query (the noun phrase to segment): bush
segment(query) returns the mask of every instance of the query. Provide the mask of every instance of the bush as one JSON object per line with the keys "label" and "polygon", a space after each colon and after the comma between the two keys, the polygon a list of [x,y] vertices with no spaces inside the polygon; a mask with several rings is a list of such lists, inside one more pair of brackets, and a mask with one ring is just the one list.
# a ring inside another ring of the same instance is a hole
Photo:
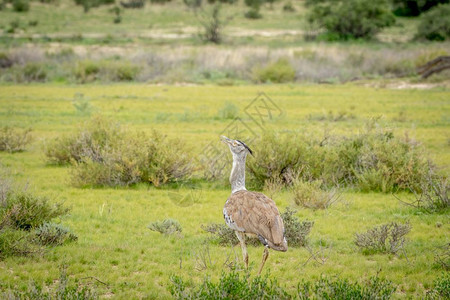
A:
{"label": "bush", "polygon": [[[50,204],[47,198],[42,197],[38,197],[27,192],[14,187],[11,181],[0,176],[0,254],[0,260],[9,256],[22,255],[26,255],[41,252],[41,245],[49,245],[45,241],[49,241],[51,231],[48,224],[52,219],[67,214],[68,209],[62,207],[61,203]],[[54,240],[56,242],[66,235],[66,240],[73,240],[73,234],[65,235],[62,231],[57,235],[53,234]],[[48,230],[44,232],[47,225]]]}
{"label": "bush", "polygon": [[76,5],[82,6],[85,13],[86,13],[92,8],[98,7],[102,5],[107,5],[116,3],[115,2],[115,0],[74,0]]}
{"label": "bush", "polygon": [[156,131],[152,132],[150,136],[144,133],[133,133],[122,128],[117,124],[98,117],[86,123],[84,127],[74,135],[62,137],[48,143],[45,148],[45,153],[49,162],[62,164],[70,162],[74,167],[72,171],[72,179],[75,186],[126,186],[141,182],[146,182],[158,186],[166,183],[184,179],[191,174],[193,167],[184,143],[177,139],[170,139]]}
{"label": "bush", "polygon": [[303,282],[298,285],[297,292],[298,299],[376,299],[390,299],[392,294],[395,292],[396,288],[392,282],[375,276],[368,279],[366,283],[362,285],[357,282],[351,282],[346,279],[336,278],[322,277],[314,283],[308,282]]}
{"label": "bush", "polygon": [[292,187],[294,202],[298,205],[300,205],[306,208],[319,209],[325,209],[334,203],[339,199],[339,195],[336,190],[329,191],[325,191],[321,189],[322,181],[318,180],[310,182],[299,179],[295,181]]}
{"label": "bush", "polygon": [[27,82],[42,82],[46,81],[47,77],[47,72],[45,69],[45,65],[41,63],[36,63],[30,62],[25,65],[22,70],[22,78],[18,80],[20,81]]}
{"label": "bush", "polygon": [[237,117],[238,117],[239,112],[239,108],[234,104],[230,102],[226,102],[222,108],[218,111],[218,118],[221,119],[234,119]]}
{"label": "bush", "polygon": [[348,186],[358,188],[364,191],[376,191],[389,192],[400,190],[420,189],[422,184],[427,182],[428,175],[433,172],[434,168],[424,154],[423,150],[418,143],[406,137],[397,139],[391,131],[380,128],[375,131],[373,123],[369,123],[365,131],[353,136],[346,137],[338,136],[327,136],[323,138],[315,136],[290,132],[285,133],[265,132],[252,146],[254,148],[255,158],[247,162],[250,178],[250,183],[257,188],[262,188],[266,180],[273,179],[279,180],[286,186],[290,186],[298,179],[306,182],[320,180],[323,188],[329,188],[335,186]]}
{"label": "bush", "polygon": [[123,81],[132,81],[136,78],[140,71],[140,67],[136,65],[129,62],[111,61],[99,61],[85,60],[79,62],[74,69],[73,73],[77,81],[83,83],[92,82],[97,80],[110,82]]}
{"label": "bush", "polygon": [[300,222],[296,216],[295,217],[296,212],[295,210],[291,210],[288,206],[285,211],[281,215],[284,224],[285,230],[285,237],[290,247],[305,247],[308,243],[307,236],[308,236],[315,222],[310,221],[306,221]]}
{"label": "bush", "polygon": [[426,294],[425,300],[426,299],[437,299],[450,299],[450,277],[449,273],[444,273],[433,282],[433,285],[431,289]]}
{"label": "bush", "polygon": [[177,220],[171,219],[166,219],[162,221],[157,221],[150,224],[148,227],[150,230],[158,232],[162,234],[168,235],[182,232],[182,228],[180,224]]}
{"label": "bush", "polygon": [[449,3],[449,0],[391,0],[393,4],[393,11],[395,15],[402,16],[417,16],[441,3]]}
{"label": "bush", "polygon": [[187,290],[185,283],[181,277],[173,274],[170,279],[169,291],[175,299],[291,299],[290,295],[278,283],[276,279],[272,279],[267,276],[262,277],[258,276],[250,279],[249,274],[241,276],[241,274],[233,272],[231,273],[222,273],[218,283],[212,282],[209,277],[205,278],[202,284]]}
{"label": "bush", "polygon": [[450,21],[448,17],[450,13],[450,4],[446,4],[444,5],[440,5],[432,9],[423,16],[420,23],[418,27],[418,31],[416,35],[416,39],[423,39],[435,41],[442,41],[450,39]]}
{"label": "bush", "polygon": [[4,127],[0,128],[0,151],[6,151],[11,153],[20,151],[24,151],[26,146],[31,142],[32,138],[30,133],[31,129],[22,130],[14,129],[5,125]]}
{"label": "bush", "polygon": [[368,253],[390,253],[395,254],[402,249],[404,252],[405,235],[409,233],[411,229],[410,223],[402,224],[391,222],[393,223],[384,224],[380,226],[370,229],[365,233],[360,234],[356,233],[355,238],[355,244],[361,249]]}
{"label": "bush", "polygon": [[424,210],[428,212],[439,212],[444,211],[450,207],[450,200],[449,196],[450,190],[450,185],[447,178],[443,177],[435,176],[430,175],[427,179],[427,181],[423,182],[420,187],[410,190],[413,192],[416,199],[412,202],[408,204],[419,209]]}
{"label": "bush", "polygon": [[25,12],[29,11],[30,7],[29,0],[13,0],[12,2],[13,6],[13,10],[17,12]]}
{"label": "bush", "polygon": [[268,82],[275,83],[281,83],[290,82],[294,81],[295,77],[295,70],[290,63],[288,59],[282,58],[275,62],[270,64],[265,67],[261,68],[255,68],[253,71],[253,76],[255,81],[264,83]]}
{"label": "bush", "polygon": [[45,246],[55,246],[64,244],[67,241],[75,241],[78,239],[75,234],[71,233],[69,229],[59,224],[45,222],[41,225],[35,230],[35,236],[34,240],[39,244]]}
{"label": "bush", "polygon": [[396,20],[390,10],[389,4],[387,0],[349,0],[345,1],[325,0],[307,0],[306,3],[310,8],[308,19],[310,24],[316,24],[327,31],[329,35],[341,39],[362,38],[369,39],[373,37],[384,28],[393,25]]}

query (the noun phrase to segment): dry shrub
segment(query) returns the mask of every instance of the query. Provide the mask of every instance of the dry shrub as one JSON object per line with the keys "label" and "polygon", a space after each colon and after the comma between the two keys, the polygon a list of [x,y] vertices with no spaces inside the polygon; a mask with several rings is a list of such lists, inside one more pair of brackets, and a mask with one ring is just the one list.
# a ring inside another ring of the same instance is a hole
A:
{"label": "dry shrub", "polygon": [[309,182],[301,180],[296,180],[291,189],[293,193],[294,202],[298,205],[308,208],[317,209],[326,209],[334,203],[339,200],[340,195],[337,191],[337,189],[333,189],[330,191],[326,191],[321,189],[322,181],[318,180]]}
{"label": "dry shrub", "polygon": [[162,221],[156,221],[150,224],[149,224],[148,228],[153,231],[158,232],[162,234],[168,235],[182,232],[182,228],[180,224],[177,220],[171,219],[166,219]]}
{"label": "dry shrub", "polygon": [[365,233],[355,234],[355,244],[361,249],[367,253],[388,253],[397,254],[399,250],[405,251],[404,247],[405,241],[406,243],[405,235],[409,233],[411,229],[411,225],[409,223],[401,224],[394,222],[389,223],[374,227],[370,229]]}
{"label": "dry shrub", "polygon": [[12,128],[12,127],[5,126],[0,129],[0,151],[6,151],[11,153],[25,150],[25,147],[31,142],[32,138],[31,134],[31,129],[26,129],[24,130]]}
{"label": "dry shrub", "polygon": [[71,233],[70,229],[65,227],[60,224],[45,222],[36,229],[34,241],[40,245],[49,246],[55,246],[64,244],[67,241],[75,241],[78,239],[75,234]]}
{"label": "dry shrub", "polygon": [[191,174],[193,167],[184,143],[178,139],[171,139],[155,130],[149,135],[142,132],[135,133],[123,128],[119,124],[97,117],[90,121],[79,131],[73,135],[59,138],[47,144],[45,151],[48,161],[56,163],[71,163],[74,167],[72,171],[72,180],[75,186],[126,186],[141,182],[146,182],[158,186],[166,183],[184,179]]}
{"label": "dry shrub", "polygon": [[434,170],[434,166],[427,158],[421,145],[407,136],[401,137],[395,137],[392,131],[381,128],[376,128],[374,122],[370,122],[367,127],[361,133],[351,136],[328,135],[323,138],[312,135],[290,132],[286,133],[266,132],[250,146],[254,148],[255,158],[247,162],[251,184],[257,188],[262,188],[268,179],[279,180],[286,186],[292,186],[297,178],[306,182],[320,180],[323,187],[328,188],[339,186],[355,187],[363,191],[373,191],[390,192],[398,190],[420,189],[421,185],[426,182],[428,174]]}
{"label": "dry shrub", "polygon": [[110,60],[106,61],[84,60],[83,61],[79,61],[73,70],[73,74],[77,81],[84,83],[96,81],[132,81],[136,79],[141,69],[139,65],[126,61],[116,61]]}
{"label": "dry shrub", "polygon": [[254,81],[264,83],[268,82],[275,83],[281,83],[290,82],[294,81],[296,72],[291,64],[287,58],[281,58],[276,61],[264,67],[258,67],[254,68],[253,73]]}

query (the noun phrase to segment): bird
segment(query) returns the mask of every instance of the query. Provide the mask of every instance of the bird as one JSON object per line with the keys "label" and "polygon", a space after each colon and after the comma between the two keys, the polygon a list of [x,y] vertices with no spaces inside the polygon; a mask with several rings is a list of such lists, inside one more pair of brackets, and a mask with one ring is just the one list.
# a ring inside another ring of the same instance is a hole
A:
{"label": "bird", "polygon": [[234,140],[225,136],[221,136],[221,141],[228,145],[233,157],[233,161],[231,173],[229,179],[232,191],[225,204],[223,210],[224,219],[227,226],[234,230],[241,245],[243,258],[245,265],[248,271],[248,254],[245,240],[245,236],[256,236],[264,246],[264,250],[260,267],[258,273],[259,276],[269,255],[269,248],[278,251],[286,252],[288,248],[283,221],[281,217],[278,209],[274,201],[262,193],[249,191],[245,187],[245,168],[246,158],[248,154],[253,155],[252,150],[243,142],[239,140]]}

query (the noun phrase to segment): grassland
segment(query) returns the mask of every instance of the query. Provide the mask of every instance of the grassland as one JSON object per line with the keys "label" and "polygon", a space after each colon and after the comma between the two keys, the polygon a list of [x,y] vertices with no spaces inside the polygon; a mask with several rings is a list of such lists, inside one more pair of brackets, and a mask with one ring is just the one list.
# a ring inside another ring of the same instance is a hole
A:
{"label": "grassland", "polygon": [[[261,131],[244,115],[244,108],[262,91],[284,111],[282,115],[271,120],[266,126],[278,130],[298,130],[320,135],[326,130],[349,134],[362,128],[368,118],[380,117],[378,124],[391,127],[398,136],[406,133],[424,144],[431,158],[448,176],[450,158],[449,129],[450,102],[448,89],[394,89],[375,87],[362,83],[341,85],[254,85],[227,87],[125,84],[105,85],[59,85],[55,84],[7,85],[0,86],[0,124],[33,129],[34,141],[24,153],[0,153],[0,161],[18,181],[31,181],[33,193],[47,196],[72,208],[70,215],[61,220],[79,236],[78,242],[50,249],[42,256],[9,258],[0,262],[0,289],[16,286],[24,289],[32,279],[53,288],[59,276],[59,267],[65,264],[72,280],[95,286],[101,296],[125,299],[138,298],[170,298],[167,287],[171,273],[199,282],[207,275],[216,280],[226,268],[224,264],[228,257],[241,259],[240,249],[210,244],[211,262],[206,270],[196,271],[198,253],[204,250],[204,241],[208,236],[199,226],[211,222],[222,223],[222,207],[230,192],[228,188],[204,182],[197,183],[193,205],[185,207],[173,202],[170,194],[190,195],[194,190],[182,185],[159,188],[143,185],[126,188],[79,189],[72,186],[70,180],[70,168],[46,164],[42,150],[46,140],[73,131],[91,115],[98,114],[113,118],[133,129],[146,131],[157,129],[171,136],[183,138],[193,150],[193,156],[198,156],[209,141],[224,149],[217,138],[232,120],[219,118],[219,111],[230,102],[239,108],[239,114],[258,135]],[[402,204],[390,194],[368,193],[346,190],[341,201],[328,209],[316,211],[298,208],[297,217],[315,222],[310,238],[311,248],[316,251],[322,249],[325,263],[307,262],[311,254],[304,248],[290,248],[287,253],[272,252],[265,269],[289,290],[295,290],[298,281],[315,279],[322,275],[336,275],[353,280],[363,280],[377,273],[399,285],[394,298],[421,298],[441,270],[434,262],[434,249],[448,242],[450,225],[448,214],[425,214]],[[406,248],[407,259],[404,255],[362,254],[353,243],[355,233],[389,221],[410,222],[412,228]],[[182,236],[164,236],[146,229],[149,223],[167,218],[177,219],[183,227]],[[274,199],[281,210],[293,205],[292,194],[286,190],[274,195]],[[262,247],[249,247],[249,255],[254,275],[262,253]],[[324,118],[330,113],[344,112],[353,116],[334,123]],[[89,103],[89,110],[81,111],[73,105],[81,99]],[[402,194],[405,199],[412,195]]]}

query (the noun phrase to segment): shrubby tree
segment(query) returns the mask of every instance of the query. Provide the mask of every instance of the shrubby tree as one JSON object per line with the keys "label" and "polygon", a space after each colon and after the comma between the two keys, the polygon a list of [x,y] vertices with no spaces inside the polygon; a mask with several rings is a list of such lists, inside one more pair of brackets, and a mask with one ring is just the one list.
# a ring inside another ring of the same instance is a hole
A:
{"label": "shrubby tree", "polygon": [[444,5],[440,5],[425,13],[418,27],[418,31],[416,35],[416,39],[422,39],[438,41],[450,40],[450,4],[446,4]]}
{"label": "shrubby tree", "polygon": [[450,0],[391,0],[393,5],[393,10],[394,14],[401,16],[417,16],[424,12],[429,10],[434,7],[440,4],[449,3]]}
{"label": "shrubby tree", "polygon": [[85,13],[86,13],[92,8],[98,7],[102,5],[114,4],[115,2],[115,0],[74,0],[76,4],[83,7]]}
{"label": "shrubby tree", "polygon": [[362,38],[369,39],[373,37],[384,28],[393,25],[395,20],[387,0],[307,0],[306,4],[310,9],[308,18],[308,22],[326,30],[329,39],[343,39]]}

